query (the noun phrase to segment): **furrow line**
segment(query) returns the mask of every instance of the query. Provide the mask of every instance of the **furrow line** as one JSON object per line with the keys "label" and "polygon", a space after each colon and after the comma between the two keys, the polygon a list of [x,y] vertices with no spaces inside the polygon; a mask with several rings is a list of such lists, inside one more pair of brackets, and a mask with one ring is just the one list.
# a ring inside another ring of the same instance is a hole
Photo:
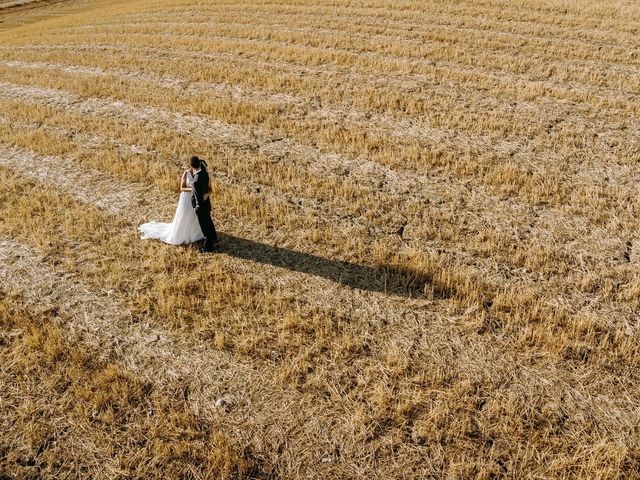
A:
{"label": "furrow line", "polygon": [[[544,139],[523,139],[516,136],[500,140],[491,137],[465,132],[464,136],[456,130],[429,126],[419,119],[394,117],[382,114],[371,114],[316,105],[312,105],[310,109],[302,108],[309,100],[290,95],[271,95],[260,93],[247,92],[240,88],[218,83],[192,82],[175,77],[145,74],[140,72],[109,70],[99,68],[37,62],[4,61],[0,64],[13,68],[54,70],[100,76],[111,76],[152,82],[167,88],[175,88],[180,85],[182,90],[206,93],[212,90],[221,95],[231,96],[234,100],[261,103],[266,99],[276,105],[298,106],[303,113],[294,113],[303,117],[322,121],[339,120],[384,137],[390,136],[401,141],[416,141],[433,148],[445,145],[462,153],[483,154],[489,152],[498,153],[504,157],[510,157],[534,171],[540,172],[544,171],[544,163],[536,160],[542,154],[533,152],[540,149],[538,143]],[[536,112],[538,117],[545,115],[551,119],[559,118],[565,129],[569,126],[580,131],[584,137],[585,128],[596,133],[593,138],[586,140],[589,146],[605,155],[611,155],[610,141],[618,142],[616,138],[603,132],[610,124],[609,119],[598,120],[574,114],[575,109],[559,104],[563,110],[554,111],[531,102],[519,102],[517,109],[527,113]],[[640,150],[640,131],[636,132],[627,128],[624,133],[636,141],[619,143],[622,148]],[[598,167],[590,166],[589,174],[610,177],[612,173],[606,163]],[[504,102],[496,98],[485,100],[485,108],[498,109]],[[546,162],[562,164],[562,155],[545,153]]]}
{"label": "furrow line", "polygon": [[[81,170],[70,159],[43,158],[35,154],[8,147],[0,152],[0,163],[27,178],[49,184],[85,202],[94,204],[100,207],[123,216],[136,225],[159,209],[169,213],[174,207],[175,200],[171,201],[167,195],[153,194],[148,193],[149,188],[141,185],[123,182],[96,171],[83,168],[79,176],[74,173]],[[300,296],[315,304],[322,305],[324,301],[342,299],[353,305],[353,295],[338,288],[330,281],[316,279],[312,282],[305,280],[305,275],[297,274],[289,274],[284,277],[291,279],[285,283],[298,290],[304,284],[305,294]],[[617,318],[617,322],[629,322],[632,317],[631,313],[624,305],[610,306],[599,305],[597,311],[601,317],[610,319]],[[532,273],[518,271],[509,277],[524,286],[540,288],[547,283]],[[389,304],[383,297],[371,293],[362,296],[361,306],[369,304],[377,311],[393,311],[393,303]],[[501,269],[491,259],[480,259],[468,256],[469,262],[474,269],[485,270],[485,280],[488,274],[495,274]],[[578,293],[565,293],[560,296],[583,310],[585,297]],[[534,233],[541,238],[554,234],[539,227],[540,231]],[[426,245],[416,241],[415,247],[430,250],[438,245]],[[550,228],[558,224],[553,217],[542,222]],[[258,228],[251,228],[253,235],[257,238],[263,236]],[[122,200],[109,204],[118,193],[122,191]],[[356,315],[365,317],[370,316],[368,307]],[[598,243],[600,251],[606,243],[604,239]],[[584,256],[584,252],[577,249],[574,254],[578,256]],[[243,230],[247,229],[250,225],[243,220]],[[333,221],[342,224],[345,220],[333,218]],[[456,256],[456,264],[462,260],[458,252]],[[323,295],[314,293],[319,288]],[[351,220],[346,225],[354,225]],[[551,277],[550,282],[554,283],[555,279]],[[459,251],[459,244],[454,251]]]}
{"label": "furrow line", "polygon": [[80,166],[69,158],[45,156],[6,145],[0,144],[0,164],[33,181],[51,184],[82,202],[93,203],[103,210],[113,214],[119,214],[127,211],[131,205],[137,205],[141,212],[141,216],[147,215],[153,211],[152,207],[160,197],[156,196],[142,185],[130,184],[124,185],[119,179],[103,172]]}
{"label": "furrow line", "polygon": [[[437,24],[429,24],[429,31],[409,30],[409,36],[396,32],[380,32],[354,31],[354,24],[335,25],[330,28],[310,24],[304,25],[292,25],[288,23],[269,23],[267,32],[275,30],[280,33],[294,33],[314,35],[314,42],[318,41],[316,36],[323,35],[327,37],[353,40],[354,44],[365,42],[371,44],[378,39],[381,45],[388,45],[392,39],[394,49],[401,45],[410,49],[415,53],[427,46],[440,46],[447,48],[462,46],[471,51],[501,55],[512,55],[514,41],[523,40],[539,45],[529,45],[529,50],[533,47],[541,49],[547,60],[553,60],[560,57],[566,60],[591,61],[605,68],[613,67],[633,73],[637,73],[639,64],[634,55],[629,55],[629,50],[638,49],[640,44],[629,45],[625,47],[615,45],[619,56],[625,57],[623,61],[604,59],[604,53],[595,49],[594,46],[581,41],[571,41],[573,48],[569,48],[566,52],[554,47],[552,40],[556,40],[565,48],[568,43],[561,39],[537,39],[530,36],[504,32],[489,32],[468,28]],[[54,31],[64,34],[89,30],[98,33],[121,33],[140,32],[143,28],[149,30],[156,28],[164,32],[173,33],[172,29],[181,30],[198,28],[198,35],[203,36],[219,34],[221,30],[227,30],[229,34],[242,28],[254,27],[252,33],[257,33],[256,27],[265,28],[264,21],[255,26],[248,22],[232,22],[222,16],[220,20],[210,19],[197,21],[176,19],[151,22],[130,22],[80,25],[71,29],[60,28]],[[475,34],[476,38],[470,38],[466,34]],[[576,47],[583,47],[581,51],[576,51]],[[347,25],[351,30],[345,34]],[[393,55],[392,49],[385,52]],[[500,37],[509,37],[506,41]],[[551,49],[553,56],[547,53]],[[478,39],[479,34],[485,38]],[[519,44],[520,49],[526,47]]]}
{"label": "furrow line", "polygon": [[[608,37],[613,33],[635,33],[638,25],[631,22],[614,22],[620,11],[610,17],[602,16],[602,10],[594,9],[598,13],[587,27],[586,23],[591,21],[587,11],[582,4],[579,11],[571,14],[565,11],[561,16],[555,11],[546,11],[543,15],[539,9],[539,2],[529,3],[526,7],[522,6],[514,11],[502,2],[498,7],[484,2],[480,5],[463,4],[454,6],[443,4],[419,4],[419,9],[397,7],[391,11],[387,6],[365,6],[345,5],[339,2],[329,4],[312,6],[306,5],[294,5],[287,3],[273,3],[260,5],[260,12],[271,11],[277,14],[287,14],[288,12],[301,13],[308,15],[321,14],[330,12],[334,17],[343,18],[340,16],[373,18],[385,21],[408,21],[415,22],[418,17],[428,23],[434,16],[439,15],[463,19],[465,22],[470,20],[499,18],[503,22],[516,22],[520,24],[534,23],[537,27],[556,28],[573,31],[580,27],[589,29]],[[193,6],[172,9],[172,14],[194,13]],[[618,27],[621,23],[626,26],[622,31],[601,28],[606,25]],[[139,15],[166,15],[166,12],[147,11]],[[199,15],[205,15],[212,10],[205,6],[198,10]],[[238,6],[234,4],[221,7],[226,11],[230,10],[236,11]],[[215,12],[220,11],[220,6],[215,6]],[[629,18],[629,8],[624,14]],[[640,11],[636,18],[640,19]],[[478,8],[474,12],[473,7]]]}
{"label": "furrow line", "polygon": [[[349,108],[324,106],[312,99],[288,94],[272,94],[268,92],[250,90],[223,82],[204,82],[163,74],[152,74],[137,70],[118,70],[63,63],[9,60],[0,60],[0,65],[10,68],[34,70],[52,70],[100,77],[113,76],[134,81],[144,81],[156,84],[164,88],[187,92],[199,93],[259,104],[269,104],[279,107],[286,106],[298,109],[291,112],[304,117],[323,120],[339,119],[384,136],[390,135],[399,140],[414,139],[429,145],[441,145],[446,137],[460,136],[458,129],[431,126],[420,117],[404,115],[400,116],[360,111]],[[561,119],[562,123],[600,131],[611,124],[611,116],[620,121],[620,110],[603,107],[596,112],[601,116],[606,113],[610,116],[600,120],[593,118],[593,112],[560,102],[545,102],[519,101],[515,107],[509,104],[508,113],[512,115],[517,112],[538,118]],[[429,86],[429,94],[450,98],[455,90],[455,100],[466,103],[473,102],[477,105],[481,100],[483,110],[498,110],[507,107],[505,99],[486,95],[479,99],[476,92],[464,89],[459,83],[439,82]],[[459,148],[468,151],[475,146],[481,150],[491,143],[491,148],[495,148],[496,139],[491,136],[465,132],[471,141]],[[510,136],[502,141],[520,145],[527,142],[517,136]]]}
{"label": "furrow line", "polygon": [[[534,171],[542,172],[543,166],[535,160],[542,154],[533,152],[540,149],[538,143],[544,139],[527,140],[528,144],[518,143],[519,139],[498,140],[478,135],[460,135],[457,131],[431,127],[422,123],[417,125],[410,119],[400,119],[383,115],[370,115],[357,112],[348,113],[340,109],[321,107],[316,107],[308,117],[321,120],[339,118],[368,129],[373,125],[380,135],[390,135],[401,140],[416,140],[428,145],[446,146],[463,154],[471,152],[478,154],[489,152],[498,153],[504,157],[510,157]],[[618,148],[637,149],[640,135],[627,130],[626,134],[636,138],[635,142],[620,142],[613,136],[600,132],[608,125],[589,119],[589,128],[600,133],[588,138],[584,136],[584,122],[581,116],[573,118],[566,106],[563,112],[548,112],[548,114],[562,119],[562,123],[566,126],[572,125],[581,129],[581,137],[595,150],[606,156],[617,153],[611,150],[611,142],[618,143]],[[609,177],[613,173],[608,166],[591,167],[588,172],[589,176]],[[271,97],[275,101],[284,100],[285,103],[297,104],[305,100],[288,95],[283,98]],[[550,160],[548,152],[543,158],[557,165],[563,163],[560,155],[555,153]],[[249,101],[255,100],[255,95],[236,90],[235,94]],[[146,77],[160,82],[175,83],[180,79],[162,77],[156,78]],[[109,72],[97,69],[90,69],[91,74],[107,75],[111,73],[117,76],[120,72]],[[60,65],[36,64],[31,66],[35,68],[68,68]],[[539,109],[537,105],[526,102],[518,107],[526,110]],[[197,89],[206,89],[206,85],[199,83]],[[584,170],[584,165],[576,175],[580,176]],[[29,66],[23,63],[19,64],[13,63],[13,65]],[[215,83],[212,88],[217,88]]]}
{"label": "furrow line", "polygon": [[[427,69],[433,73],[406,73],[394,72],[390,75],[376,72],[345,71],[337,64],[333,63],[317,66],[298,63],[293,60],[284,62],[281,58],[268,60],[263,59],[257,54],[245,53],[240,57],[229,52],[216,52],[210,51],[194,53],[190,50],[180,49],[170,46],[159,48],[148,45],[142,46],[105,43],[69,43],[48,45],[38,44],[15,46],[0,46],[0,51],[4,49],[12,52],[18,50],[69,50],[90,51],[119,50],[129,53],[154,54],[164,56],[171,53],[174,59],[189,58],[214,61],[219,60],[228,60],[277,69],[300,74],[309,73],[326,76],[326,74],[344,74],[358,82],[386,82],[392,77],[400,88],[405,88],[409,91],[425,85],[452,85],[455,89],[464,88],[470,92],[479,90],[470,84],[466,76],[483,76],[485,81],[494,82],[499,86],[513,88],[521,84],[521,90],[543,88],[541,95],[563,101],[567,95],[578,104],[584,103],[593,107],[588,101],[593,96],[599,103],[597,108],[602,108],[601,102],[614,101],[626,105],[627,110],[640,97],[640,93],[631,92],[627,89],[605,87],[574,81],[565,81],[546,78],[532,78],[524,74],[517,74],[478,66],[466,67],[449,61],[438,62],[426,61],[418,62],[422,69]],[[372,55],[353,54],[364,59]],[[452,74],[461,79],[450,79]]]}
{"label": "furrow line", "polygon": [[[380,190],[384,196],[397,196],[400,206],[412,203],[420,204],[438,199],[467,198],[472,205],[487,206],[487,212],[503,211],[506,218],[523,218],[532,225],[542,218],[555,219],[559,225],[573,225],[574,230],[602,239],[609,238],[614,253],[626,241],[608,231],[594,226],[584,218],[580,219],[557,210],[533,206],[511,199],[501,199],[486,193],[482,187],[435,174],[421,175],[395,171],[371,162],[347,159],[337,154],[324,154],[288,140],[271,141],[268,133],[253,129],[250,135],[243,129],[207,118],[178,114],[160,110],[152,107],[138,106],[96,98],[83,99],[73,94],[53,89],[23,87],[5,83],[0,94],[12,99],[30,103],[42,103],[61,110],[69,109],[88,115],[118,118],[122,121],[134,121],[198,135],[213,143],[221,143],[230,148],[260,152],[280,162],[291,162],[297,168],[303,168],[320,177],[333,179],[337,182],[349,181],[366,188]],[[497,219],[489,221],[480,215],[477,228],[492,224],[496,226]],[[594,252],[594,258],[600,258],[602,251]],[[413,215],[405,219],[412,223]],[[506,212],[512,213],[507,217]]]}
{"label": "furrow line", "polygon": [[[107,19],[100,23],[91,24],[96,26],[136,24],[143,25],[163,23],[169,18],[176,22],[187,21],[196,25],[229,20],[245,25],[256,23],[264,24],[265,18],[290,21],[285,24],[313,29],[318,26],[317,22],[322,21],[321,25],[336,25],[336,20],[357,29],[370,29],[376,32],[384,31],[389,36],[420,36],[426,33],[424,22],[404,21],[387,18],[383,20],[377,17],[343,14],[336,18],[336,11],[324,13],[314,13],[311,22],[309,12],[272,12],[263,10],[256,12],[234,11],[235,16],[229,15],[230,11],[222,14],[217,10],[212,13],[221,15],[217,17],[207,16],[203,11],[191,11],[168,15],[164,12],[159,14],[147,13],[128,14]],[[527,22],[510,21],[487,17],[435,14],[429,16],[429,28],[438,28],[483,35],[496,35],[513,40],[520,39],[534,41],[543,41],[565,45],[569,43],[590,48],[603,46],[621,48],[638,48],[635,35],[630,34],[618,34],[616,38],[625,37],[626,43],[611,41],[611,35],[594,32],[557,27],[547,27],[544,31],[538,23],[533,27]],[[577,33],[579,35],[565,36],[570,33]],[[117,19],[122,23],[112,23]],[[539,32],[549,33],[544,35]],[[269,25],[275,25],[272,21]]]}
{"label": "furrow line", "polygon": [[[555,77],[561,78],[553,80],[561,85],[569,83],[586,87],[592,83],[601,89],[630,90],[635,94],[640,94],[640,81],[637,77],[638,70],[625,71],[619,67],[613,66],[603,69],[591,61],[572,61],[569,65],[563,61],[536,63],[531,58],[519,56],[499,61],[493,59],[493,66],[486,64],[486,57],[467,57],[467,61],[453,61],[440,50],[431,49],[428,53],[415,56],[401,56],[388,52],[380,52],[369,49],[353,49],[353,46],[315,45],[311,41],[295,42],[273,39],[268,35],[243,36],[239,35],[221,34],[200,35],[189,33],[166,34],[161,32],[146,33],[142,32],[126,33],[110,32],[112,33],[92,33],[90,37],[94,41],[100,41],[121,38],[124,44],[131,39],[151,39],[156,46],[161,40],[165,45],[173,47],[179,38],[199,42],[208,41],[207,46],[213,41],[241,42],[243,53],[250,45],[257,50],[265,50],[273,56],[272,50],[279,49],[281,53],[295,49],[304,51],[306,55],[320,54],[328,57],[328,63],[340,62],[351,65],[353,58],[366,65],[367,61],[382,62],[391,70],[410,71],[442,67],[462,73],[480,73],[488,75],[495,75],[503,79],[514,79],[544,82]],[[69,43],[82,40],[83,36],[76,34],[60,35],[55,38],[59,41],[66,37]],[[476,67],[481,58],[484,63]],[[239,48],[232,45],[226,48]],[[524,70],[529,73],[519,73]]]}

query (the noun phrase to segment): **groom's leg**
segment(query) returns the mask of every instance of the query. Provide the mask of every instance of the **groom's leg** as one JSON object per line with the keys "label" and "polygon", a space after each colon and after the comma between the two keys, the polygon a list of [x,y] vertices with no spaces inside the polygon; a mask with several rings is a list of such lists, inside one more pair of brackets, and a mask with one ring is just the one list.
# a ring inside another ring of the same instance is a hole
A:
{"label": "groom's leg", "polygon": [[211,247],[218,241],[217,236],[213,222],[211,218],[210,210],[206,209],[197,209],[196,214],[197,218],[202,231],[205,238],[204,247]]}
{"label": "groom's leg", "polygon": [[205,241],[205,245],[209,247],[214,245],[218,241],[217,236],[214,225],[211,218],[208,213],[207,216],[203,219],[204,227],[203,232],[206,238]]}
{"label": "groom's leg", "polygon": [[215,225],[211,217],[211,216],[210,212],[207,216],[208,224],[209,222],[208,231],[209,229],[211,235],[207,237],[209,239],[214,243],[218,242],[217,231],[216,233]]}
{"label": "groom's leg", "polygon": [[208,217],[208,213],[207,212],[203,212],[202,209],[196,209],[196,216],[200,227],[205,238],[205,242],[209,241],[208,240],[208,235],[207,228],[206,217]]}

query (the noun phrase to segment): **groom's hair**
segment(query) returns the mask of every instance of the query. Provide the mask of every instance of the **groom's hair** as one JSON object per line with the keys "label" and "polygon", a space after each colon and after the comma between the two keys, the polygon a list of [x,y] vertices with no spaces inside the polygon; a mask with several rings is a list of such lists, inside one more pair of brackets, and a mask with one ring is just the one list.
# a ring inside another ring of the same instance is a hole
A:
{"label": "groom's hair", "polygon": [[201,164],[201,160],[196,156],[192,156],[190,159],[190,165],[195,169],[196,169],[200,168]]}

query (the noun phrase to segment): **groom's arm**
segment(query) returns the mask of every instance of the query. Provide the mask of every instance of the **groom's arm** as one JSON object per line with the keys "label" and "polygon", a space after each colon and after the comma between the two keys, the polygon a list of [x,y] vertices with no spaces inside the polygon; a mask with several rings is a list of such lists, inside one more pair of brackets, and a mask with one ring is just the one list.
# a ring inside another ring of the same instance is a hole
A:
{"label": "groom's arm", "polygon": [[211,192],[210,177],[208,173],[209,172],[205,172],[203,180],[203,192],[202,197],[205,202],[209,199]]}
{"label": "groom's arm", "polygon": [[207,174],[207,180],[206,191],[203,197],[205,201],[209,199],[211,193],[211,189],[210,178]]}
{"label": "groom's arm", "polygon": [[204,176],[199,174],[195,180],[193,184],[193,189],[198,205],[199,205],[205,201],[204,196],[208,188],[205,184],[206,184]]}

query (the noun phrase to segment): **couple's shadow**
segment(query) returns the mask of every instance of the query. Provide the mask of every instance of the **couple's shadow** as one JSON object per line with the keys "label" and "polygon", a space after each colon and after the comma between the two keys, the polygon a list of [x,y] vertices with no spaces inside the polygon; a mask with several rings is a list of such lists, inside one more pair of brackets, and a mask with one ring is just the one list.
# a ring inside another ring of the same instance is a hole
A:
{"label": "couple's shadow", "polygon": [[424,296],[426,287],[430,286],[431,279],[409,269],[383,265],[378,267],[361,265],[344,261],[334,260],[285,248],[278,247],[222,233],[219,233],[219,252],[232,256],[324,278],[337,283],[354,288],[369,291],[408,297],[419,297]]}

